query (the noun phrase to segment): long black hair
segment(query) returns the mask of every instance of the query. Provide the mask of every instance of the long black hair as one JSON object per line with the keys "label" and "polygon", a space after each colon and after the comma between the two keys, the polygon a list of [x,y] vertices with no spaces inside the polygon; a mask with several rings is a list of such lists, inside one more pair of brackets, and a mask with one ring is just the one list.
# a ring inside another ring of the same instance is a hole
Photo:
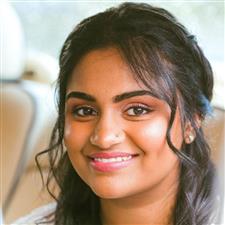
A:
{"label": "long black hair", "polygon": [[[84,55],[95,49],[111,47],[117,48],[132,71],[135,79],[145,85],[158,98],[166,101],[170,107],[171,113],[166,137],[169,147],[179,158],[181,166],[180,171],[179,187],[175,207],[173,213],[173,225],[203,225],[210,224],[213,214],[213,185],[215,170],[210,158],[210,149],[204,136],[202,129],[196,121],[196,117],[203,121],[210,111],[210,102],[212,98],[213,78],[211,66],[198,45],[194,36],[189,33],[185,27],[178,22],[176,18],[167,11],[161,8],[154,7],[148,4],[134,3],[123,3],[117,7],[114,7],[84,20],[69,34],[62,48],[60,56],[60,71],[58,79],[58,118],[53,131],[49,149],[37,155],[37,159],[46,152],[49,157],[49,172],[46,186],[57,201],[57,206],[54,220],[56,225],[82,225],[101,224],[99,199],[81,179],[73,168],[63,145],[65,113],[65,99],[67,87],[72,71]],[[177,107],[180,111],[184,137],[184,125],[188,123],[193,127],[195,134],[195,140],[189,144],[183,143],[181,149],[176,149],[171,140],[170,133]],[[57,183],[59,191],[58,195],[53,195],[50,187],[53,180]]]}

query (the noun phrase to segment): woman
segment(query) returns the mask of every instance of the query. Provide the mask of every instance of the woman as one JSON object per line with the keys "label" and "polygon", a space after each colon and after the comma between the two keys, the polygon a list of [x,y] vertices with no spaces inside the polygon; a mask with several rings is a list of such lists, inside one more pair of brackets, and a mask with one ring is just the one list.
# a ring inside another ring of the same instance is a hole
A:
{"label": "woman", "polygon": [[210,159],[210,150],[201,128],[201,123],[210,111],[210,102],[212,98],[213,78],[211,67],[193,36],[166,10],[145,4],[124,3],[119,6],[85,19],[70,33],[63,46],[60,57],[60,72],[58,80],[59,99],[58,104],[58,119],[54,128],[49,149],[37,155],[37,161],[42,154],[48,153],[50,168],[47,186],[54,180],[59,185],[59,195],[55,196],[57,203],[50,216],[44,219],[56,225],[93,224],[111,225],[138,224],[204,225],[213,223],[214,213],[213,183],[215,175],[214,167]]}

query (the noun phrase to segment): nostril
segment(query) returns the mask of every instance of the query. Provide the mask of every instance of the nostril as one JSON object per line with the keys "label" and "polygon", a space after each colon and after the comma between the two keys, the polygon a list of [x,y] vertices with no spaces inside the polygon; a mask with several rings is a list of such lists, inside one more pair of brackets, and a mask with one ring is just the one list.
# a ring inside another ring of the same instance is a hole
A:
{"label": "nostril", "polygon": [[99,133],[94,133],[90,138],[90,143],[93,145],[95,145],[102,148],[109,148],[113,145],[115,144],[122,143],[124,140],[124,134],[120,133],[114,133],[110,132],[106,133],[101,133],[97,132]]}

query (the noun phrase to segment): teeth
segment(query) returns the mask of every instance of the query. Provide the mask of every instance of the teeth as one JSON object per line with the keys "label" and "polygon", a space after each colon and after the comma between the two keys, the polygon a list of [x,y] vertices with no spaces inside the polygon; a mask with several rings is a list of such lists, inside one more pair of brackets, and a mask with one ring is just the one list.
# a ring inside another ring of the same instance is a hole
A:
{"label": "teeth", "polygon": [[106,163],[117,162],[126,161],[132,158],[132,156],[128,156],[126,157],[122,157],[108,158],[94,158],[94,161]]}

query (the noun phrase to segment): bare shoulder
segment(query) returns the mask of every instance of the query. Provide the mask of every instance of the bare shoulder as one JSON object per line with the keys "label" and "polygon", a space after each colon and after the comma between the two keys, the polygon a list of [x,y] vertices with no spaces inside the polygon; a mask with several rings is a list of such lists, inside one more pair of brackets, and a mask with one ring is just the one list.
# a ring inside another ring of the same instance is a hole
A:
{"label": "bare shoulder", "polygon": [[53,223],[47,221],[51,221],[53,218],[53,214],[55,210],[56,206],[56,203],[52,203],[45,205],[38,208],[34,210],[29,214],[25,216],[20,218],[11,224],[14,225],[33,225],[40,224],[53,225]]}

